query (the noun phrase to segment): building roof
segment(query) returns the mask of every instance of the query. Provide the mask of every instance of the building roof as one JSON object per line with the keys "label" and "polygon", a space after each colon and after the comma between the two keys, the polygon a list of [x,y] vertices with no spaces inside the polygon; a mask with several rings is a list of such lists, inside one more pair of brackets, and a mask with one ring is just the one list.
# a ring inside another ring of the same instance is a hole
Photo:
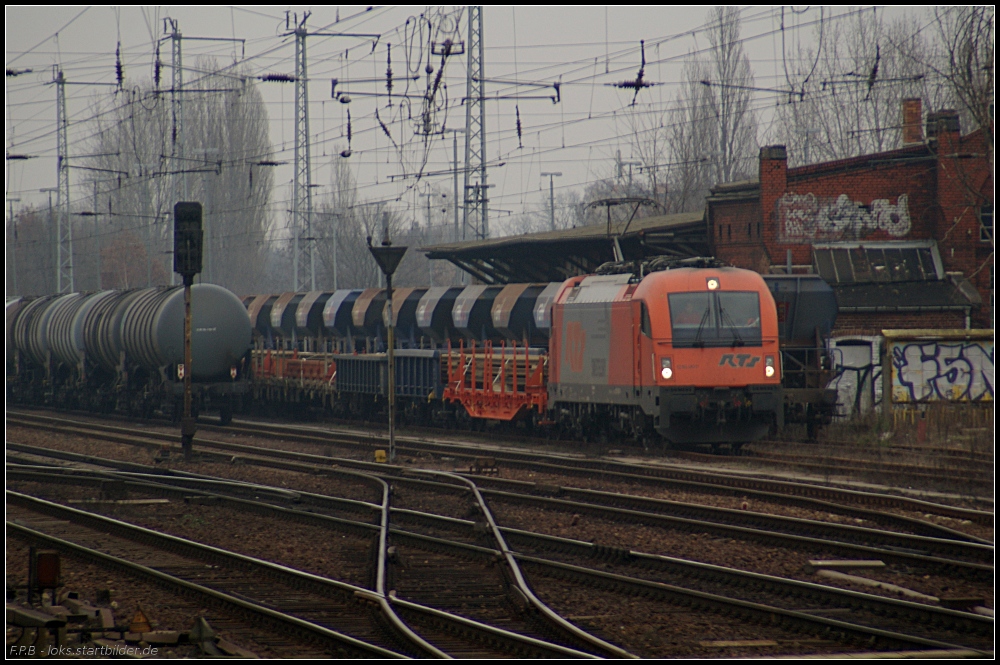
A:
{"label": "building roof", "polygon": [[760,184],[758,179],[752,179],[719,184],[712,187],[706,200],[715,202],[742,200],[751,199],[757,199],[760,195]]}
{"label": "building roof", "polygon": [[973,286],[963,278],[951,278],[943,280],[841,285],[833,285],[840,311],[844,313],[906,312],[960,310],[981,306],[981,299]]}
{"label": "building roof", "polygon": [[635,219],[629,223],[619,222],[603,223],[561,230],[439,245],[420,249],[431,259],[446,259],[483,282],[492,284],[561,281],[573,276],[592,273],[602,264],[615,259],[616,239],[624,259],[631,260],[660,255],[686,256],[704,256],[709,252],[704,213],[700,211]]}

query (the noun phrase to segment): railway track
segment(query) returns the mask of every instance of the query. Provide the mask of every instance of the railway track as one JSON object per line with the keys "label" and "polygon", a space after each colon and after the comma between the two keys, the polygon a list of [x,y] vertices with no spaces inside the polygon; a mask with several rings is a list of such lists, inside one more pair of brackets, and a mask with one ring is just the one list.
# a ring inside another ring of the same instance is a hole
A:
{"label": "railway track", "polygon": [[[572,580],[589,587],[610,589],[625,596],[636,594],[714,612],[720,610],[752,620],[778,611],[782,624],[810,634],[823,633],[849,641],[867,638],[889,648],[987,648],[992,636],[992,621],[976,615],[724,568],[609,548],[502,528],[505,537],[517,545],[516,559],[534,575],[561,580]],[[441,571],[443,561],[453,558],[490,560],[501,554],[475,545],[441,539],[441,533],[467,532],[465,541],[474,540],[481,531],[476,522],[423,514],[420,521],[427,526],[439,522],[435,537],[395,529],[392,540],[402,549],[393,556],[409,558],[420,552],[426,565]],[[389,585],[398,588],[400,595],[440,598],[442,590],[455,581],[451,576],[443,576],[430,586]],[[86,476],[64,472],[63,481],[83,481]],[[194,479],[166,479],[188,488]],[[272,488],[271,495],[287,499],[287,490]],[[20,473],[39,474],[43,471],[15,469],[14,478]],[[298,505],[308,503],[316,497],[301,497]],[[849,615],[850,621],[837,620],[837,615]],[[154,484],[162,488],[161,477]],[[137,474],[123,474],[130,479]]]}
{"label": "railway track", "polygon": [[966,489],[986,494],[993,489],[993,476],[984,469],[992,468],[993,458],[975,456],[963,457],[952,456],[924,461],[918,464],[899,463],[893,453],[886,453],[886,459],[873,459],[850,455],[850,451],[813,451],[808,455],[783,451],[762,450],[758,451],[751,450],[746,451],[749,460],[822,474],[836,474],[838,469],[849,469],[853,475],[878,479],[882,482],[893,480],[911,483],[919,482],[928,487],[955,487],[962,486]]}
{"label": "railway track", "polygon": [[[477,482],[487,486],[480,491],[494,501],[542,506],[547,510],[596,515],[612,520],[625,521],[688,531],[715,533],[728,537],[777,544],[781,546],[834,552],[842,556],[858,558],[875,558],[911,567],[980,579],[992,579],[994,548],[988,544],[907,534],[736,510],[578,489],[514,484],[515,492],[509,483],[480,477]],[[257,449],[254,454],[263,458],[273,455],[298,462],[278,462],[284,469],[296,465],[304,472],[317,472],[316,465],[329,466],[330,458]],[[432,483],[424,474],[377,465],[370,473],[387,474],[394,483],[427,486]],[[102,464],[148,472],[148,467],[102,460]],[[12,450],[38,454],[46,452],[17,444],[8,444]],[[454,483],[431,485],[438,492],[457,492]],[[86,460],[74,454],[63,454],[68,459]],[[488,489],[490,485],[502,485],[504,490]],[[264,464],[264,459],[255,459],[253,463]],[[399,477],[400,470],[411,477]]]}
{"label": "railway track", "polygon": [[[863,452],[895,458],[908,455],[916,455],[949,459],[955,459],[961,462],[992,463],[994,456],[992,452],[987,452],[990,430],[978,427],[975,431],[981,442],[985,442],[986,446],[981,446],[971,440],[968,434],[958,434],[965,439],[969,439],[969,444],[953,443],[949,445],[929,445],[916,443],[902,444],[889,442],[881,444],[874,450],[860,448],[857,441],[831,439],[809,445],[810,449],[820,453]],[[750,450],[760,449],[787,454],[795,454],[801,450],[801,444],[778,440],[762,440],[748,445]],[[963,433],[971,431],[967,428],[962,428]]]}
{"label": "railway track", "polygon": [[[184,581],[191,577],[210,591],[220,588],[242,601],[276,610],[293,624],[299,623],[322,635],[332,625],[341,629],[334,633],[355,646],[353,651],[333,651],[340,655],[378,657],[498,657],[516,655],[528,657],[587,657],[587,653],[485,624],[396,597],[394,589],[392,594],[331,580],[111,519],[9,491],[7,504],[15,506],[14,529],[28,538],[80,553],[59,541],[99,543],[102,550],[111,550],[130,560],[138,559],[149,568]],[[25,532],[24,524],[40,527]],[[171,554],[183,553],[180,559]]]}
{"label": "railway track", "polygon": [[[935,514],[992,527],[994,516],[992,512],[950,506],[902,496],[756,477],[737,473],[708,472],[672,466],[628,463],[605,459],[597,460],[577,456],[522,452],[505,449],[470,449],[459,444],[427,441],[416,438],[396,437],[399,455],[428,454],[442,456],[470,465],[487,454],[505,468],[555,472],[560,474],[646,484],[658,487],[743,496],[849,515],[883,524],[907,522],[907,528],[928,535],[960,537],[959,532],[924,521],[904,518],[867,508],[874,507]],[[377,435],[321,431],[311,428],[255,423],[251,427],[240,424],[225,428],[203,427],[206,433],[242,435],[316,445],[323,454],[330,457],[333,446],[344,446],[348,450],[368,457],[376,447],[387,447],[387,440]],[[128,428],[22,412],[8,412],[8,423],[72,433],[134,436],[137,430]],[[253,448],[206,438],[204,434],[195,444],[240,453]],[[359,460],[346,461],[358,469],[376,471],[381,466]],[[174,442],[177,436],[148,434],[164,442]]]}
{"label": "railway track", "polygon": [[[689,511],[716,516],[713,521],[641,511],[621,509],[620,503],[630,498],[610,495],[614,500],[610,506],[506,492],[498,495],[503,500],[544,506],[548,510],[597,515],[613,521],[628,521],[677,530],[720,534],[726,537],[800,549],[804,551],[824,551],[855,558],[873,558],[916,569],[981,580],[993,578],[993,568],[985,560],[992,560],[992,546],[897,534],[884,535],[877,531],[765,515],[749,516],[759,521],[785,525],[785,531],[749,527],[739,523],[749,515],[740,511],[685,505]],[[886,546],[878,547],[844,541],[844,534],[880,539]],[[395,478],[396,483],[427,484],[426,480]],[[935,548],[952,556],[957,552],[962,559],[928,553],[928,548]],[[657,502],[635,498],[631,500],[644,504],[673,504],[677,502]],[[127,469],[132,465],[103,461],[103,463]],[[315,471],[308,466],[309,456],[305,456],[303,471]],[[826,538],[817,538],[815,532],[826,533]],[[801,535],[803,529],[814,534]],[[79,456],[62,454],[71,459]],[[436,488],[447,491],[448,486]],[[836,539],[830,540],[831,531]],[[499,494],[487,492],[491,497]],[[281,463],[287,469],[289,463]]]}
{"label": "railway track", "polygon": [[[8,491],[6,495],[8,534],[102,564],[115,566],[133,575],[141,575],[185,593],[194,592],[206,600],[227,605],[232,610],[253,614],[256,621],[271,621],[276,638],[289,633],[307,641],[322,641],[328,654],[354,657],[398,657],[422,654],[415,645],[399,638],[386,640],[384,628],[378,625],[353,595],[354,590],[327,583],[321,591],[315,586],[307,591],[292,584],[291,575],[276,566],[123,523],[17,493]],[[268,644],[267,637],[255,637],[259,641]],[[275,646],[282,647],[279,638]]]}
{"label": "railway track", "polygon": [[[369,474],[373,471],[384,475],[391,482],[401,487],[415,487],[429,482],[426,478],[418,479],[413,477],[416,471],[372,463],[340,459],[332,460],[328,457],[330,443],[321,439],[310,443],[322,443],[322,456],[297,455],[286,451],[272,451],[272,454],[281,456],[285,460],[277,463],[283,467],[314,474],[318,471],[322,473],[349,474]],[[225,451],[218,459],[231,462],[235,460],[251,461],[251,457],[260,454],[260,449],[246,450],[228,443],[220,442],[226,444],[219,447]],[[113,436],[123,441],[156,449],[163,445],[157,440],[117,430]],[[525,493],[537,493],[558,499],[563,489],[550,486],[529,484],[522,483],[517,491]],[[394,511],[393,522],[398,525],[407,520],[407,529],[412,529],[410,522],[427,524],[427,517],[414,510],[404,518],[404,511]],[[489,493],[495,489],[489,484],[502,481],[490,478],[477,477],[476,482],[480,484],[485,494],[493,501]],[[94,430],[85,428],[77,432],[92,436],[98,435]],[[358,471],[350,471],[347,466],[354,466]],[[649,503],[640,497],[636,497],[642,503]],[[316,464],[322,465],[322,469],[317,471]],[[330,467],[331,463],[338,465],[336,469]],[[648,506],[640,506],[649,513]],[[953,644],[963,644],[959,641],[952,641]],[[622,498],[627,501],[632,499],[626,497]],[[214,445],[211,441],[205,441],[209,444]],[[206,459],[213,457],[206,454]],[[452,492],[458,491],[453,487]],[[291,461],[296,459],[304,461]],[[438,482],[442,486],[446,484]]]}

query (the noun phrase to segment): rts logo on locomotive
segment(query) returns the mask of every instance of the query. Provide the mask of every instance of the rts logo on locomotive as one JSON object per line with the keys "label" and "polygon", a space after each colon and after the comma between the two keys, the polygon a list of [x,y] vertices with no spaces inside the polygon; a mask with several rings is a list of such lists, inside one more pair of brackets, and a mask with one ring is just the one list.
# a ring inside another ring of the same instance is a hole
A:
{"label": "rts logo on locomotive", "polygon": [[727,366],[737,368],[752,368],[761,360],[761,356],[754,356],[751,354],[739,354],[725,353],[720,359],[719,366]]}

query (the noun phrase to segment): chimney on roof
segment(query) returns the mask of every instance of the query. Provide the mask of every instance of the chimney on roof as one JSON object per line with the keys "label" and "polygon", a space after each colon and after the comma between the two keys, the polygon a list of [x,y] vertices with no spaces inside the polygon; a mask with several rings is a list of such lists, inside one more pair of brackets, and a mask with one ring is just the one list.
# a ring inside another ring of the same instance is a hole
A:
{"label": "chimney on roof", "polygon": [[922,102],[920,98],[907,98],[902,101],[902,107],[903,143],[905,146],[922,143],[923,141],[922,128]]}
{"label": "chimney on roof", "polygon": [[954,134],[956,135],[960,133],[960,124],[958,112],[954,110],[943,110],[938,112],[929,113],[927,119],[927,134],[928,138],[937,138],[944,134]]}

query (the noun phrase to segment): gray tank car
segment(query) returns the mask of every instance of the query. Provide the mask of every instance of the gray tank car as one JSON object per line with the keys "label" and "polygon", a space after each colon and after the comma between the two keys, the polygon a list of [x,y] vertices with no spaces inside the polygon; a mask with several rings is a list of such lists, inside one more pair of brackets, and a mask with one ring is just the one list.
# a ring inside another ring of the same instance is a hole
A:
{"label": "gray tank car", "polygon": [[[148,289],[71,294],[27,299],[7,307],[7,335],[11,345],[8,355],[8,398],[12,401],[122,411],[150,416],[156,410],[175,416],[182,389],[178,370],[183,361],[184,294],[181,287],[161,287]],[[224,421],[230,419],[233,405],[247,390],[244,374],[251,340],[251,326],[246,307],[234,294],[215,284],[198,284],[192,287],[192,375],[197,408],[219,410]]]}

